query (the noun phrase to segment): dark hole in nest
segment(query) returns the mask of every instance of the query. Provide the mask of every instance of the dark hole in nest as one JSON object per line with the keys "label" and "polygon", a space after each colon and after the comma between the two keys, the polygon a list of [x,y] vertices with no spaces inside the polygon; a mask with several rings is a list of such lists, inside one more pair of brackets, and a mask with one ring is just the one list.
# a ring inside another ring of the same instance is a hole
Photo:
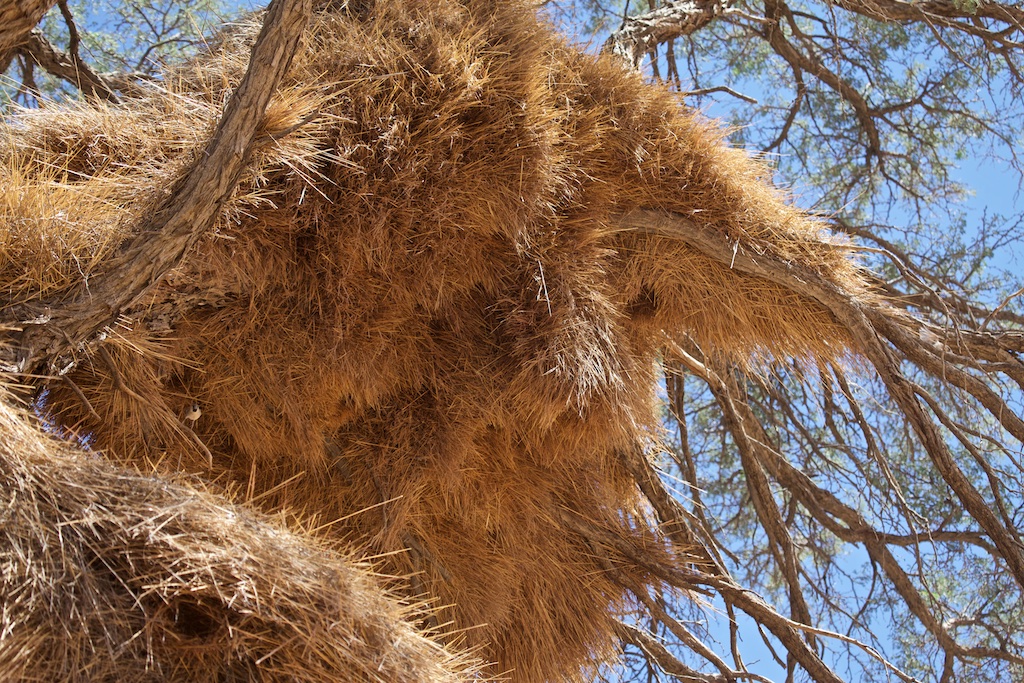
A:
{"label": "dark hole in nest", "polygon": [[626,307],[626,313],[631,319],[638,320],[642,320],[651,318],[657,313],[658,307],[657,294],[649,287],[645,284],[636,296],[629,301]]}
{"label": "dark hole in nest", "polygon": [[57,130],[45,131],[44,148],[48,157],[61,157],[60,169],[65,175],[63,182],[74,184],[88,181],[95,176],[110,172],[113,160],[117,155],[114,144],[103,134],[90,134],[86,132]]}
{"label": "dark hole in nest", "polygon": [[220,630],[223,624],[223,618],[218,608],[190,598],[179,598],[170,605],[172,627],[174,632],[186,638],[197,640],[211,640]]}
{"label": "dark hole in nest", "polygon": [[[96,552],[87,541],[81,548],[81,557],[90,580],[98,586],[109,587],[111,593],[119,592],[124,583],[122,577],[128,568],[124,563],[124,558],[113,554],[107,557]],[[109,535],[113,536],[116,532],[111,529],[102,527],[91,529],[97,539],[103,538]]]}

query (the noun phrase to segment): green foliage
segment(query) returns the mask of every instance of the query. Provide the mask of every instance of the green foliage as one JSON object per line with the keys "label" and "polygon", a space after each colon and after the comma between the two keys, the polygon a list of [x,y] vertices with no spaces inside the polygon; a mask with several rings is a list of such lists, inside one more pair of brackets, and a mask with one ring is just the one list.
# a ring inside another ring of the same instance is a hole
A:
{"label": "green foliage", "polygon": [[[190,0],[187,4],[177,0],[69,0],[67,5],[79,40],[78,55],[96,73],[140,79],[159,79],[162,68],[167,64],[179,62],[202,48],[214,29],[239,14],[245,6],[236,0]],[[14,59],[0,83],[0,97],[7,101],[33,106],[37,98],[58,99],[78,96],[77,90],[67,83],[35,66],[30,56],[23,53]],[[59,51],[68,52],[72,46],[71,29],[58,7],[54,7],[44,18],[39,27],[46,39]]]}
{"label": "green foliage", "polygon": [[[227,0],[190,0],[187,4],[176,0],[73,0],[68,4],[82,31],[82,56],[99,72],[127,72],[157,75],[163,65],[178,61],[203,45],[205,37],[216,27],[238,13],[234,3]],[[53,42],[67,49],[67,30],[59,13],[50,12],[44,21],[44,29]]]}

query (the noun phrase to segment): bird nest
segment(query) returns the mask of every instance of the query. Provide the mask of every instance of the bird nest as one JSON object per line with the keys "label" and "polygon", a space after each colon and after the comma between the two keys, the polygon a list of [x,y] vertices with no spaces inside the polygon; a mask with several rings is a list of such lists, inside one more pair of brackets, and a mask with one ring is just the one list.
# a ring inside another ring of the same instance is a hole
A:
{"label": "bird nest", "polygon": [[[848,333],[819,301],[710,257],[673,231],[681,224],[725,240],[734,251],[796,264],[852,296],[867,296],[849,252],[771,187],[765,167],[724,144],[720,130],[620,65],[568,46],[519,2],[357,2],[318,13],[264,118],[245,175],[209,233],[60,377],[35,383],[35,417],[19,412],[7,455],[23,549],[5,594],[0,652],[43,653],[55,670],[98,680],[122,666],[204,680],[226,675],[319,680],[350,670],[353,679],[442,680],[460,668],[401,621],[401,610],[331,546],[370,559],[407,601],[430,606],[414,622],[518,681],[573,680],[615,652],[615,622],[630,588],[659,583],[635,558],[645,554],[682,567],[693,558],[661,537],[622,458],[656,444],[660,433],[657,383],[664,351],[684,343],[753,367],[781,356],[826,360],[845,353]],[[14,303],[49,299],[110,274],[111,257],[200,154],[245,66],[259,26],[254,19],[226,29],[206,52],[120,104],[68,104],[19,113],[7,122],[0,151],[0,282]],[[284,514],[307,530],[294,537],[267,527],[266,516]],[[69,456],[56,433],[94,454]],[[97,455],[147,476],[110,469]],[[71,533],[75,552],[59,550]]]}

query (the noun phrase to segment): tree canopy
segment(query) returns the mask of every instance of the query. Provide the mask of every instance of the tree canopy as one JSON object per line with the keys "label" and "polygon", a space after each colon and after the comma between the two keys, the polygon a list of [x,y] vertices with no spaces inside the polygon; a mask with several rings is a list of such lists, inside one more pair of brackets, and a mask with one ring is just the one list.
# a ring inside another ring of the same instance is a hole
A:
{"label": "tree canopy", "polygon": [[[701,680],[1017,680],[1024,676],[1024,362],[1024,315],[1019,257],[1024,230],[1021,215],[967,210],[970,189],[956,165],[973,163],[1018,185],[1023,169],[1016,150],[1024,117],[1024,11],[1012,4],[972,0],[883,0],[609,3],[587,0],[549,0],[538,9],[563,30],[681,94],[681,106],[709,108],[731,125],[730,143],[765,156],[784,185],[833,232],[848,236],[888,309],[857,306],[800,265],[690,235],[690,243],[728,268],[770,280],[821,303],[848,330],[858,354],[842,360],[774,357],[743,366],[690,339],[662,349],[664,431],[650,450],[621,456],[666,537],[696,557],[686,571],[668,572],[651,560],[660,588],[633,590],[635,608],[618,621],[624,662],[599,674],[609,678]],[[205,48],[206,21],[235,9],[210,2],[192,6],[173,1],[100,5],[61,1],[37,31],[42,3],[0,35],[0,65],[6,65],[10,106],[36,106],[47,97],[81,95],[116,103],[159,75],[161,65]],[[262,114],[270,93],[256,88],[247,103],[243,80],[206,157],[175,190],[185,204],[168,203],[152,223],[178,225],[173,252],[162,241],[150,262],[180,257],[196,240],[195,226],[220,209],[242,172],[231,152],[256,126],[253,120],[230,119],[231,106]],[[103,319],[151,284],[149,270],[136,281],[112,279],[93,290],[110,306],[92,317],[78,309],[66,314],[82,327],[71,338],[88,338]],[[656,216],[634,215],[626,219],[657,233],[679,231]],[[36,346],[60,357],[64,342],[53,332]],[[222,184],[201,207],[186,202],[201,188]],[[288,58],[261,64],[286,69]]]}
{"label": "tree canopy", "polygon": [[[1007,415],[1021,415],[1021,377],[1015,370],[999,378],[996,356],[1013,363],[1020,353],[1021,219],[1011,199],[989,212],[968,212],[963,203],[972,190],[957,172],[957,164],[980,165],[979,183],[1000,177],[1010,189],[1019,187],[1022,19],[1019,6],[990,2],[771,2],[757,3],[654,3],[625,10],[596,2],[587,6],[589,25],[609,32],[604,45],[685,95],[688,104],[705,107],[711,97],[737,128],[732,141],[770,156],[783,182],[793,185],[835,231],[854,236],[880,287],[944,340],[955,340],[963,364],[948,357],[931,366],[919,356],[904,368],[962,471],[982,495],[969,501],[953,481],[960,477],[879,401],[883,387],[834,366],[810,374],[783,363],[766,379],[747,384],[727,368],[715,368],[695,349],[667,371],[667,395],[677,434],[662,464],[679,493],[741,582],[790,607],[790,618],[817,623],[865,643],[841,656],[857,677],[873,680],[888,676],[868,646],[912,676],[928,680],[996,680],[1020,677],[1021,579],[1011,579],[978,518],[993,509],[1019,545],[1022,519],[1020,432]],[[989,360],[964,344],[975,334],[1007,344]],[[555,16],[571,17],[578,7],[556,5]]]}

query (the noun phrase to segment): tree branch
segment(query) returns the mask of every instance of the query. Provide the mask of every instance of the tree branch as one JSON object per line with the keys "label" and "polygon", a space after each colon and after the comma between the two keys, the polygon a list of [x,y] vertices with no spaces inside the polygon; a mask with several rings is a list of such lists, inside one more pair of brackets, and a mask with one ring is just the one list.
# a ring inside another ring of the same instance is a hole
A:
{"label": "tree branch", "polygon": [[615,623],[616,633],[620,639],[637,647],[659,667],[667,674],[684,683],[727,683],[730,679],[722,675],[701,673],[687,666],[677,658],[671,654],[667,648],[659,642],[650,634],[634,626],[619,621]]}
{"label": "tree branch", "polygon": [[638,69],[644,55],[657,45],[695,32],[707,25],[726,10],[731,2],[727,0],[685,0],[636,16],[626,18],[621,28],[610,35],[601,50],[622,57],[633,69]]}
{"label": "tree branch", "polygon": [[[750,463],[755,463],[769,472],[771,476],[796,497],[806,511],[824,527],[844,541],[863,544],[872,560],[880,566],[911,612],[936,639],[944,650],[959,659],[986,657],[1019,663],[1024,660],[1008,652],[986,648],[967,648],[957,643],[942,624],[887,546],[890,537],[876,531],[858,511],[842,502],[831,493],[819,487],[805,474],[797,469],[770,444],[770,439],[748,404],[741,398],[742,391],[735,377],[727,372],[716,372],[681,349],[676,352],[686,368],[707,383],[722,409],[724,420],[744,461],[744,472],[751,477]],[[901,679],[911,680],[905,673],[892,669]]]}
{"label": "tree branch", "polygon": [[[952,0],[926,0],[922,2],[908,2],[904,0],[827,0],[832,4],[855,13],[883,22],[923,22],[957,30],[997,42],[1006,43],[1006,35],[1014,33],[1024,34],[1024,10],[1017,4],[1006,4],[984,0],[978,2],[973,12],[968,8],[968,3],[959,3]],[[976,21],[980,19],[985,19],[1003,24],[1003,28],[996,30],[980,29]],[[1020,43],[1012,43],[1008,46],[1018,47]]]}
{"label": "tree branch", "polygon": [[[991,509],[989,504],[957,464],[938,427],[919,403],[915,385],[906,378],[900,369],[901,358],[882,339],[888,340],[913,361],[922,360],[925,370],[944,379],[955,369],[943,361],[941,356],[927,348],[930,344],[922,335],[912,334],[915,321],[900,310],[879,302],[859,301],[821,274],[801,265],[775,257],[768,253],[750,254],[740,245],[730,243],[725,235],[680,216],[661,211],[637,210],[621,217],[621,229],[643,231],[681,241],[723,265],[783,286],[826,307],[849,332],[858,351],[873,364],[892,398],[908,421],[936,468],[969,513],[989,535],[1018,585],[1024,588],[1024,549],[1016,538],[1016,531],[1007,528]],[[957,370],[955,380],[1005,424],[1017,428],[1013,411],[983,383]]]}
{"label": "tree branch", "polygon": [[4,320],[5,326],[23,329],[13,345],[3,345],[2,353],[9,354],[11,348],[18,349],[16,358],[0,358],[4,365],[19,373],[30,373],[45,364],[45,371],[59,373],[75,361],[64,356],[96,341],[95,335],[175,267],[199,238],[209,230],[234,191],[254,147],[256,132],[273,93],[287,71],[312,12],[310,0],[274,0],[268,8],[261,31],[254,45],[247,72],[229,102],[209,144],[167,199],[151,213],[151,217],[110,262],[107,271],[91,279],[89,291],[79,291],[59,301],[50,301],[14,312],[17,318]]}
{"label": "tree branch", "polygon": [[795,69],[812,74],[834,91],[852,107],[859,123],[868,140],[866,155],[866,162],[870,161],[872,157],[880,158],[882,147],[879,131],[874,119],[875,113],[865,99],[857,89],[814,57],[804,53],[785,37],[781,27],[781,20],[790,10],[781,0],[765,0],[765,16],[771,21],[763,30],[763,35],[774,51]]}
{"label": "tree branch", "polygon": [[[794,622],[782,616],[758,596],[738,585],[719,563],[700,545],[694,545],[688,533],[684,515],[680,505],[665,489],[650,463],[638,452],[620,452],[620,459],[631,473],[654,508],[665,531],[676,543],[687,543],[684,547],[691,551],[700,553],[699,565],[710,572],[703,581],[715,587],[725,602],[740,609],[769,630],[786,648],[793,657],[815,681],[837,683],[841,680],[818,656],[808,645],[794,626]],[[668,583],[679,588],[691,587],[669,578]],[[588,531],[577,523],[575,527],[583,536],[589,536]],[[694,578],[686,577],[691,583]]]}
{"label": "tree branch", "polygon": [[51,44],[40,31],[34,30],[16,51],[49,73],[67,82],[79,90],[85,95],[95,97],[115,104],[119,101],[113,87],[87,65],[73,54],[60,51]]}

